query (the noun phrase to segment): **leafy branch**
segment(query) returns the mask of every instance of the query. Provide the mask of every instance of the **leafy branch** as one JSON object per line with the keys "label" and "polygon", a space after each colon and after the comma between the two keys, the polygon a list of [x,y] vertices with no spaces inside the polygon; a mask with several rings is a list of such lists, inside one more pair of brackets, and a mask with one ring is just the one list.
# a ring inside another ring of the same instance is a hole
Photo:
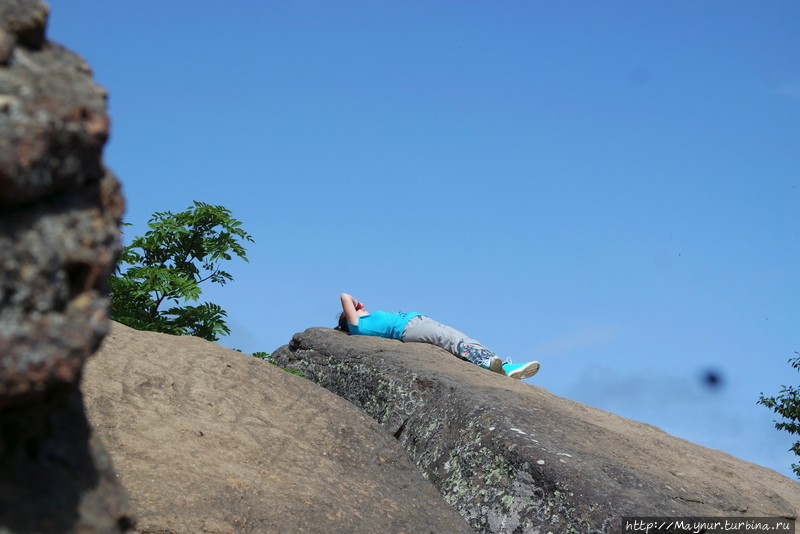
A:
{"label": "leafy branch", "polygon": [[[777,430],[785,430],[791,434],[800,434],[800,388],[788,386],[783,386],[777,397],[765,397],[762,391],[757,403],[765,406],[781,416],[788,421],[781,422],[773,421]],[[800,352],[796,352],[798,357],[787,360],[793,368],[800,371]],[[800,441],[796,441],[789,450],[800,456]],[[792,469],[799,479],[800,477],[800,464],[792,464]]]}
{"label": "leafy branch", "polygon": [[207,302],[196,305],[187,304],[199,300],[202,293],[200,285],[206,282],[224,285],[234,278],[222,268],[222,263],[231,260],[236,256],[248,262],[242,241],[254,241],[241,227],[242,223],[232,217],[231,212],[225,208],[194,201],[192,206],[180,213],[156,212],[148,222],[149,231],[145,235],[134,238],[129,246],[125,247],[115,272],[109,279],[112,319],[137,329],[180,335],[192,335],[215,341],[222,335],[231,334],[224,319],[228,315],[220,306]]}

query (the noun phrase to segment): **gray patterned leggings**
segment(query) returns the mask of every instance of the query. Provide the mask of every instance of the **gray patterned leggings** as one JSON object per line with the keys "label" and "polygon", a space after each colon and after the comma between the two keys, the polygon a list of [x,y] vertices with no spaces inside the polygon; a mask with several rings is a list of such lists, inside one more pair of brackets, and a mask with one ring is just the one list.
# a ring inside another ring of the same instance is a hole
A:
{"label": "gray patterned leggings", "polygon": [[415,316],[408,323],[402,335],[402,342],[421,342],[436,345],[463,359],[467,360],[477,365],[481,365],[496,354],[476,340],[453,328],[437,322],[425,316]]}

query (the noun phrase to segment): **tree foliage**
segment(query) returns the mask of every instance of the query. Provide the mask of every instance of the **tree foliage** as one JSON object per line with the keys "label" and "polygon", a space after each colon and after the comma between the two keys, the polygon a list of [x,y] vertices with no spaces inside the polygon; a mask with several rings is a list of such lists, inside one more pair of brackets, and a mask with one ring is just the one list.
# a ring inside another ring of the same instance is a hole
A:
{"label": "tree foliage", "polygon": [[223,285],[232,280],[232,276],[222,269],[222,263],[231,260],[234,255],[248,262],[242,241],[254,241],[241,227],[241,222],[233,218],[228,209],[195,201],[187,210],[179,213],[159,212],[154,214],[148,223],[150,230],[143,236],[136,237],[123,251],[118,266],[109,280],[112,319],[136,329],[179,335],[192,335],[215,341],[222,335],[228,335],[230,331],[225,322],[226,312],[218,305],[206,302],[194,306],[187,303],[199,301],[202,291],[200,285],[206,282]]}
{"label": "tree foliage", "polygon": [[[774,421],[775,425],[778,430],[785,430],[792,434],[800,434],[800,388],[788,386],[783,386],[777,397],[766,397],[761,393],[758,403],[763,405],[772,410],[777,414],[781,415],[786,421],[780,422]],[[800,370],[800,352],[796,352],[798,357],[787,360],[795,370]],[[796,441],[790,450],[800,457],[800,441]],[[800,464],[792,464],[792,469],[799,479],[800,477]]]}

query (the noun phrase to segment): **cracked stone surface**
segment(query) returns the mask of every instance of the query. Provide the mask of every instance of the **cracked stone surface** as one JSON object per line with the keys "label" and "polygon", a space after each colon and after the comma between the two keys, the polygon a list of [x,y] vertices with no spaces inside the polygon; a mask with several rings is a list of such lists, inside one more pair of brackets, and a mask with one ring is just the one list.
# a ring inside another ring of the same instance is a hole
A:
{"label": "cracked stone surface", "polygon": [[800,484],[771,470],[670,435],[657,428],[550,394],[541,387],[503,377],[462,361],[435,346],[347,334],[325,328],[310,328],[273,353],[279,364],[301,370],[309,378],[361,408],[397,438],[415,464],[477,532],[619,532],[623,516],[715,516],[796,518],[800,500]]}

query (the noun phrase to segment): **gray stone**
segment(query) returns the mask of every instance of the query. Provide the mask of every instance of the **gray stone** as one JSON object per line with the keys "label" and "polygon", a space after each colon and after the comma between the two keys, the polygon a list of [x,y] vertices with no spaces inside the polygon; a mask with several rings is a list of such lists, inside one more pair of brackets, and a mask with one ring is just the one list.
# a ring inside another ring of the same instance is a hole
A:
{"label": "gray stone", "polygon": [[77,383],[83,363],[97,347],[108,328],[108,301],[105,289],[105,280],[115,262],[119,249],[118,233],[116,223],[121,204],[116,179],[109,173],[99,180],[77,189],[12,208],[5,208],[0,215],[0,382],[0,409],[13,404],[31,402],[33,397],[46,395],[51,388]]}
{"label": "gray stone", "polygon": [[201,339],[137,331],[115,323],[97,355],[87,363],[83,386],[90,421],[108,448],[138,517],[137,533],[343,533],[465,533],[473,531],[412,464],[396,441],[381,427],[350,404],[309,381],[286,372],[266,362]]}
{"label": "gray stone", "polygon": [[[6,64],[16,43],[15,36],[10,32],[0,27],[0,64]],[[4,104],[0,100],[0,111],[6,111],[9,103],[7,97]]]}
{"label": "gray stone", "polygon": [[39,0],[3,0],[0,4],[0,26],[7,29],[16,36],[22,45],[32,48],[40,48],[45,42],[45,32],[49,9],[46,3]]}
{"label": "gray stone", "polygon": [[88,424],[81,395],[77,388],[66,388],[62,391],[52,392],[48,402],[17,406],[2,411],[0,419],[0,515],[0,533],[84,534],[95,533],[111,534],[128,531],[131,525],[127,502],[105,449]]}
{"label": "gray stone", "polygon": [[[4,44],[6,58],[0,69],[0,136],[4,141],[0,146],[0,209],[37,200],[49,195],[74,189],[100,180],[106,172],[102,165],[101,152],[108,135],[109,120],[106,114],[106,92],[92,81],[90,69],[82,58],[49,40],[36,47],[26,46],[23,39],[9,51],[7,35]],[[42,2],[30,1],[17,2],[4,0],[0,9],[3,32],[17,37],[37,31]],[[23,7],[30,8],[27,19]]]}
{"label": "gray stone", "polygon": [[120,251],[118,224],[124,205],[117,180],[102,164],[101,153],[108,131],[104,91],[93,82],[89,67],[76,55],[44,39],[48,7],[38,0],[4,0],[0,1],[0,231],[0,533],[115,533],[127,531],[131,525],[125,498],[101,443],[91,434],[78,387],[83,366],[109,328],[106,280]]}
{"label": "gray stone", "polygon": [[[46,392],[51,387],[76,383],[83,362],[97,346],[108,328],[105,281],[121,249],[118,226],[124,205],[116,178],[103,166],[101,150],[109,132],[103,90],[92,81],[90,70],[80,57],[49,41],[36,48],[18,43],[10,53],[10,61],[0,67],[0,163],[0,397],[0,408]],[[47,6],[35,0],[13,0],[0,3],[1,32],[16,35],[44,32]]]}
{"label": "gray stone", "polygon": [[800,484],[773,471],[669,435],[657,428],[552,395],[542,388],[492,373],[460,360],[435,346],[347,334],[324,328],[312,328],[295,335],[289,344],[273,353],[279,364],[301,370],[306,376],[363,409],[397,438],[411,458],[449,503],[479,532],[619,532],[623,516],[764,516],[796,518],[800,500]]}

